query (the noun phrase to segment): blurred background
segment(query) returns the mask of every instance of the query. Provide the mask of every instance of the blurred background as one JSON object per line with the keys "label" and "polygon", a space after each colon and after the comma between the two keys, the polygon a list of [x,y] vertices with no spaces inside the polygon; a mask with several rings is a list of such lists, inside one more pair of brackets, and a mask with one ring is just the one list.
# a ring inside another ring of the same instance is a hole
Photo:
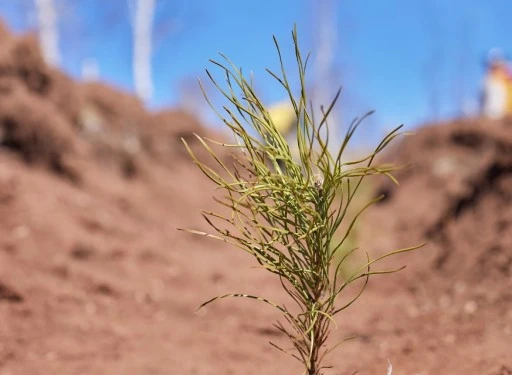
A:
{"label": "blurred background", "polygon": [[[223,84],[224,79],[209,59],[221,60],[220,51],[254,77],[255,87],[279,130],[292,140],[295,122],[284,93],[264,69],[280,70],[272,35],[278,39],[293,89],[298,89],[291,31],[296,23],[302,52],[311,54],[306,85],[316,107],[330,102],[341,85],[343,94],[328,123],[337,143],[353,118],[376,109],[357,134],[350,155],[365,153],[389,130],[401,124],[416,131],[388,148],[381,158],[405,167],[395,172],[401,186],[382,180],[366,179],[354,204],[357,209],[381,193],[385,198],[362,216],[346,241],[374,256],[427,241],[425,248],[393,260],[392,269],[408,264],[406,270],[370,283],[363,297],[349,308],[332,335],[333,344],[355,335],[325,362],[335,366],[324,374],[383,374],[390,359],[394,374],[511,375],[512,371],[512,75],[510,60],[512,46],[511,0],[276,0],[272,1],[194,0],[0,0],[0,375],[77,374],[206,374],[301,374],[300,365],[267,345],[270,340],[288,348],[287,338],[270,325],[281,315],[252,301],[223,301],[194,313],[199,304],[213,296],[234,292],[254,294],[281,301],[284,296],[278,281],[256,267],[253,259],[221,242],[180,232],[176,228],[210,229],[201,218],[201,210],[224,211],[212,198],[214,187],[195,166],[181,142],[184,138],[201,160],[211,157],[193,134],[226,142],[225,127],[209,108],[197,83],[198,78],[215,106],[227,104],[209,80],[204,68],[211,69]],[[230,149],[216,148],[220,159],[231,167],[233,161]]]}
{"label": "blurred background", "polygon": [[205,81],[204,70],[210,57],[217,60],[219,51],[227,55],[236,64],[254,72],[260,93],[268,104],[283,100],[283,93],[276,89],[263,68],[276,68],[276,55],[271,36],[276,35],[283,47],[286,65],[292,66],[294,62],[290,31],[297,23],[303,51],[313,51],[309,80],[325,103],[340,85],[344,88],[339,114],[345,123],[357,115],[372,109],[378,110],[371,126],[389,128],[402,122],[413,128],[422,123],[478,114],[479,92],[484,71],[485,54],[493,47],[511,49],[509,14],[512,6],[505,0],[473,1],[469,7],[465,1],[420,0],[416,2],[393,0],[385,2],[284,0],[272,3],[227,1],[114,0],[107,2],[95,0],[15,0],[0,3],[0,15],[14,32],[38,32],[48,62],[77,79],[102,80],[139,95],[150,109],[177,106],[191,109],[205,121],[215,124],[196,83],[198,77]]}

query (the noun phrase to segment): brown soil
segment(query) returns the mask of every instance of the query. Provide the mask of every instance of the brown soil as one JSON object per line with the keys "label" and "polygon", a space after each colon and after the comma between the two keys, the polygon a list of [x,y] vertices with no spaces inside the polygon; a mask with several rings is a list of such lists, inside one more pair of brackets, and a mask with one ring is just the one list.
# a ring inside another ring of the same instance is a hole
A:
{"label": "brown soil", "polygon": [[426,127],[420,130],[397,147],[389,158],[410,165],[395,174],[400,182],[398,187],[385,181],[378,189],[387,197],[366,217],[365,224],[368,246],[379,252],[426,241],[427,246],[401,259],[410,266],[406,270],[385,280],[385,286],[375,285],[376,293],[385,289],[394,297],[387,302],[393,304],[395,311],[388,313],[386,307],[379,308],[379,319],[386,328],[365,328],[380,346],[380,337],[389,345],[381,354],[395,362],[396,372],[406,374],[499,374],[512,372],[512,249],[512,120],[506,119],[499,122],[472,120]]}
{"label": "brown soil", "polygon": [[[255,302],[226,300],[194,313],[204,299],[227,292],[243,292],[280,298],[279,283],[260,270],[243,254],[213,242],[176,231],[177,227],[204,228],[198,210],[212,207],[210,183],[194,169],[179,140],[184,137],[198,150],[192,132],[209,133],[183,112],[148,113],[135,98],[100,84],[81,85],[45,66],[32,37],[13,37],[0,26],[0,374],[300,374],[300,366],[267,345],[268,340],[283,342],[283,338],[268,324],[279,317],[272,310]],[[512,373],[512,236],[512,122],[489,123],[476,121],[425,128],[407,140],[394,157],[414,166],[397,174],[402,183],[398,190],[384,183],[379,187],[388,197],[365,220],[367,244],[376,252],[429,239],[428,247],[397,260],[411,266],[397,275],[373,279],[366,295],[348,311],[333,335],[333,340],[356,334],[358,338],[343,345],[328,359],[335,367],[324,374],[385,374],[388,358],[394,365],[394,374],[470,374],[499,375]]]}

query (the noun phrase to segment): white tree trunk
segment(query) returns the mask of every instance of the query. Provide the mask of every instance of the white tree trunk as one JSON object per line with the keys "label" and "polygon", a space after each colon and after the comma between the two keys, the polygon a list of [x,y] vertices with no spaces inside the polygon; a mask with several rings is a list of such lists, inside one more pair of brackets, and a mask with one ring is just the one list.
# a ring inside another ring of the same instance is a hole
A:
{"label": "white tree trunk", "polygon": [[151,63],[152,51],[152,38],[153,20],[156,0],[136,0],[135,13],[133,23],[133,37],[134,41],[133,52],[133,73],[135,89],[136,94],[142,101],[146,102],[150,100],[153,94],[152,67]]}
{"label": "white tree trunk", "polygon": [[35,9],[37,14],[39,42],[42,50],[45,61],[50,65],[56,67],[60,65],[61,59],[59,45],[59,38],[56,9],[54,0],[34,0]]}
{"label": "white tree trunk", "polygon": [[[314,3],[316,9],[315,26],[315,45],[316,49],[315,53],[314,70],[315,77],[314,96],[317,106],[324,106],[326,111],[334,97],[337,88],[333,86],[335,72],[334,65],[337,42],[337,27],[336,20],[337,14],[336,10],[338,0],[321,0]],[[336,106],[330,114],[328,119],[330,139],[330,147],[336,150],[340,143],[341,123],[340,106],[342,101],[338,100]],[[341,84],[338,81],[337,85]]]}

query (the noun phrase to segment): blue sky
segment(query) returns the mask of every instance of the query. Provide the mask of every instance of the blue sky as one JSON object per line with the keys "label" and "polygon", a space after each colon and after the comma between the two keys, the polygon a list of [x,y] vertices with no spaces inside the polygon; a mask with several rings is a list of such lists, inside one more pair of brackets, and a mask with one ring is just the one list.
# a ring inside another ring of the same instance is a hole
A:
{"label": "blue sky", "polygon": [[[512,21],[512,2],[507,0],[332,0],[336,5],[336,19],[338,39],[335,61],[336,79],[344,88],[342,111],[346,119],[371,109],[377,110],[370,126],[385,129],[404,123],[410,128],[431,120],[447,119],[458,115],[463,106],[474,110],[482,73],[482,59],[488,49],[497,46],[512,52]],[[209,58],[216,58],[220,50],[245,70],[254,72],[262,96],[269,103],[282,98],[282,94],[265,76],[264,67],[276,68],[276,57],[271,35],[275,34],[281,42],[287,62],[293,63],[290,33],[295,22],[298,26],[303,50],[315,52],[314,44],[316,0],[235,1],[231,0],[158,0],[158,20],[169,33],[161,32],[155,47],[153,72],[156,88],[155,96],[149,106],[156,109],[179,102],[181,87],[199,76],[203,77]],[[98,60],[102,79],[126,90],[132,91],[131,66],[131,34],[126,1],[76,0],[57,0],[65,17],[62,26],[63,70],[78,78],[82,59],[92,57]],[[16,32],[34,28],[34,15],[27,11],[30,0],[0,1],[0,15]]]}

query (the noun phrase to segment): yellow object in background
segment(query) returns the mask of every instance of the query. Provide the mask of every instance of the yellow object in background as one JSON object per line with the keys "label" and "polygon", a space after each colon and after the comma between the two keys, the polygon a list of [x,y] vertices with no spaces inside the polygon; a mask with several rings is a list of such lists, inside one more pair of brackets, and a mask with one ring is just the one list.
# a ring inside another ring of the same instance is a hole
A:
{"label": "yellow object in background", "polygon": [[505,114],[508,115],[512,115],[512,80],[509,76],[506,83],[507,98]]}
{"label": "yellow object in background", "polygon": [[269,108],[269,113],[272,120],[277,130],[285,137],[292,132],[297,121],[296,115],[291,103],[287,102],[281,102],[274,105]]}

